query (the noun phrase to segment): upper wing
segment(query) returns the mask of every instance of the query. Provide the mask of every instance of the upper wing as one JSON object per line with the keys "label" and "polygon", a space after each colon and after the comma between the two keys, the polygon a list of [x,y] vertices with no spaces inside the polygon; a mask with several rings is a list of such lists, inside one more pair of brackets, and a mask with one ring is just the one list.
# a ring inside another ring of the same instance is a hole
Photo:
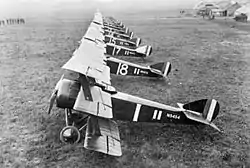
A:
{"label": "upper wing", "polygon": [[101,29],[98,25],[92,24],[91,24],[88,29],[83,39],[81,40],[85,39],[89,39],[89,40],[94,42],[101,47],[105,48],[104,37],[103,33],[101,32],[102,28]]}
{"label": "upper wing", "polygon": [[103,18],[101,13],[100,12],[96,12],[94,16],[93,22],[100,25],[103,25]]}
{"label": "upper wing", "polygon": [[121,148],[119,132],[118,127],[116,122],[108,119],[92,117],[89,117],[87,124],[86,136],[85,137],[84,147],[87,149],[96,151],[115,156],[120,156],[122,155]]}
{"label": "upper wing", "polygon": [[92,77],[105,83],[110,85],[110,78],[109,67],[107,66],[105,62],[106,58],[104,55],[104,50],[102,46],[99,46],[94,42],[87,39],[84,39],[78,49],[76,50],[71,58],[63,67],[65,69],[71,70],[82,74],[87,76]]}

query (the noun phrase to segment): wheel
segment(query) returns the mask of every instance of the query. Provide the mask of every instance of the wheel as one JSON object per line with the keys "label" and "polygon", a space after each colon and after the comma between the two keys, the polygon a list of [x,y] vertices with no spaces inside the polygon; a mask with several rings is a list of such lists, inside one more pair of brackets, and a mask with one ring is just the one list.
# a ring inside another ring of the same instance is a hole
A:
{"label": "wheel", "polygon": [[76,127],[72,126],[67,126],[63,128],[60,133],[60,140],[64,143],[72,143],[70,144],[78,143],[80,141],[81,135],[79,131]]}

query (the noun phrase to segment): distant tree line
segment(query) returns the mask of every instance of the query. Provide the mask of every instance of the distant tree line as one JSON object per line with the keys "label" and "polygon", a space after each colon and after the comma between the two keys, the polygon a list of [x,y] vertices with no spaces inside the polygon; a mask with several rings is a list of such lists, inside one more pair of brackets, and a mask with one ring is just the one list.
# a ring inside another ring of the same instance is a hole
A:
{"label": "distant tree line", "polygon": [[9,18],[11,19],[0,20],[0,26],[5,25],[20,24],[25,24],[25,20],[22,18]]}

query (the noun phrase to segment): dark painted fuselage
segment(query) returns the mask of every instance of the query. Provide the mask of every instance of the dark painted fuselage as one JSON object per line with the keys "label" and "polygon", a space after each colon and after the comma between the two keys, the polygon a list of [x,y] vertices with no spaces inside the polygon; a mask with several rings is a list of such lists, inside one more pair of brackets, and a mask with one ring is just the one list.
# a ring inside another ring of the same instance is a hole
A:
{"label": "dark painted fuselage", "polygon": [[[144,99],[118,92],[116,93],[111,93],[113,117],[116,120],[128,121],[141,122],[148,122],[169,123],[193,124],[197,124],[198,123],[187,118],[184,113],[176,108]],[[69,82],[72,84],[66,84],[67,82],[64,82],[69,88],[63,89],[68,93],[63,94],[67,96],[58,96],[57,101],[57,107],[64,108],[73,109],[76,99],[80,90],[81,85],[78,79],[71,78]]]}
{"label": "dark painted fuselage", "polygon": [[121,47],[107,44],[106,48],[106,52],[108,55],[115,56],[126,56],[141,57],[146,57],[145,55],[138,53],[134,50],[132,49]]}
{"label": "dark painted fuselage", "polygon": [[129,76],[136,76],[153,77],[162,77],[162,75],[155,73],[152,72],[149,67],[138,66],[131,64],[123,62],[118,62],[108,59],[107,60],[107,64],[110,68],[110,73],[118,75]]}
{"label": "dark painted fuselage", "polygon": [[136,103],[127,100],[123,100],[115,97],[114,95],[112,98],[112,107],[113,111],[114,119],[124,121],[144,122],[148,122],[169,123],[173,123],[188,124],[192,124],[196,123],[197,124],[198,123],[194,121],[187,118],[183,112],[178,112],[159,108],[153,107],[149,105],[141,105],[138,113],[137,108],[138,110],[138,108]]}
{"label": "dark painted fuselage", "polygon": [[104,31],[104,35],[110,35],[114,37],[123,39],[128,40],[132,39],[131,38],[130,36],[125,34],[121,34],[114,32]]}
{"label": "dark painted fuselage", "polygon": [[110,43],[121,46],[131,47],[135,47],[136,45],[136,43],[128,40],[126,40],[110,37],[112,36],[105,36],[104,42],[106,43]]}
{"label": "dark painted fuselage", "polygon": [[130,34],[130,32],[126,32],[126,30],[122,30],[111,28],[105,27],[104,30],[110,32],[115,32],[119,34],[124,34],[129,36]]}
{"label": "dark painted fuselage", "polygon": [[126,29],[124,25],[116,24],[112,24],[106,23],[104,22],[103,24],[104,26],[112,28],[117,29],[125,30]]}

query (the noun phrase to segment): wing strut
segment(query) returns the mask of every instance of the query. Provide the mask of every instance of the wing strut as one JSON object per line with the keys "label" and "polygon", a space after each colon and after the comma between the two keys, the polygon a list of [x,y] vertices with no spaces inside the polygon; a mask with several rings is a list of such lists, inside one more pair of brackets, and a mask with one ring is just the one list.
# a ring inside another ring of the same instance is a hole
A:
{"label": "wing strut", "polygon": [[85,98],[85,100],[92,101],[93,101],[93,96],[92,98],[90,87],[90,83],[87,77],[87,76],[80,74],[79,80],[83,90]]}

